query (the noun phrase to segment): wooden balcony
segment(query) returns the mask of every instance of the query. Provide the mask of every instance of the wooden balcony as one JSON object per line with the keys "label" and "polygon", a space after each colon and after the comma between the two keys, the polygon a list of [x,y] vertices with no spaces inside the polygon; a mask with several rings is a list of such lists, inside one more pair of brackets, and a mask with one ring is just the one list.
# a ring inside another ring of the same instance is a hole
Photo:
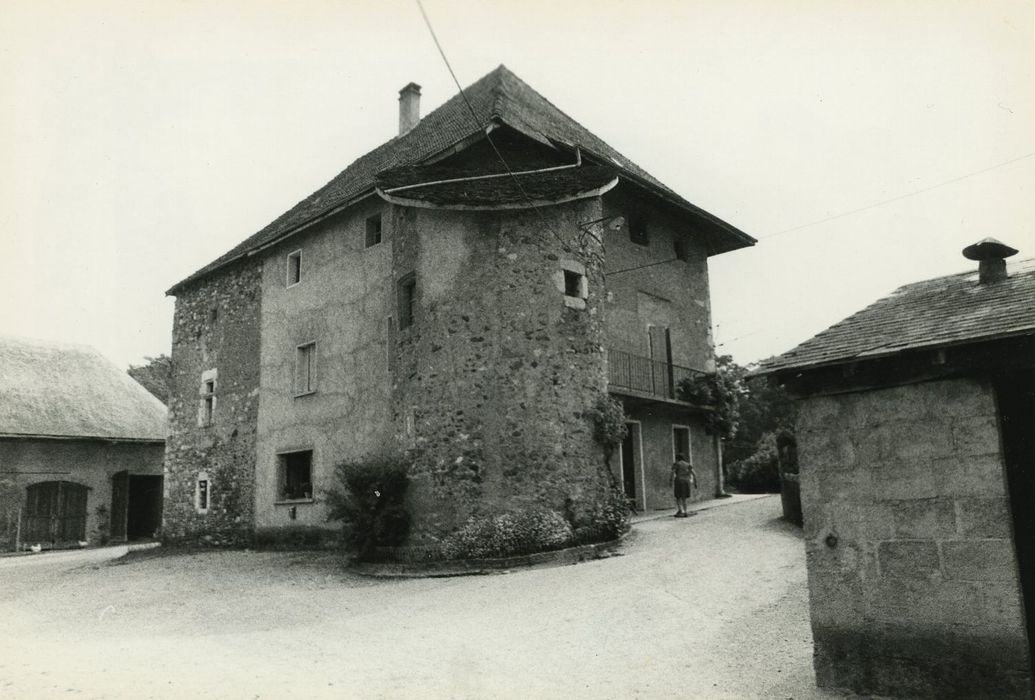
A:
{"label": "wooden balcony", "polygon": [[683,380],[708,376],[706,372],[663,362],[617,350],[612,349],[608,350],[608,391],[637,398],[679,403],[683,405],[694,405],[679,398],[678,388]]}

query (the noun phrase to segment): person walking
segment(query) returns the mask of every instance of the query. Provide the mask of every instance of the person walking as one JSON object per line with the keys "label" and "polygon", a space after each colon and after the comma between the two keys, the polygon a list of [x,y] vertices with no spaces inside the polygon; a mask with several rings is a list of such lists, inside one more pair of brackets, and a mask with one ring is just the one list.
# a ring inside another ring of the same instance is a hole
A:
{"label": "person walking", "polygon": [[674,495],[677,505],[677,511],[674,517],[688,517],[687,502],[692,496],[692,490],[697,486],[696,474],[691,463],[687,459],[682,453],[676,455],[676,461],[672,464],[671,483],[674,489]]}

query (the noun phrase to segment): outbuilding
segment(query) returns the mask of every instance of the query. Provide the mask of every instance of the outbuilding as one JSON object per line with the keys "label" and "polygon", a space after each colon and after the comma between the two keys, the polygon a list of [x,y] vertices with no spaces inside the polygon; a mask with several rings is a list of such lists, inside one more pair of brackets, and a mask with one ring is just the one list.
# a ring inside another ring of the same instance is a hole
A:
{"label": "outbuilding", "polygon": [[0,552],[34,547],[57,548],[152,537],[161,527],[166,410],[162,402],[91,347],[0,336]]}
{"label": "outbuilding", "polygon": [[909,284],[766,364],[759,370],[800,398],[797,435],[817,684],[873,694],[945,697],[1032,697],[1030,636],[1035,608],[1035,560],[1033,556],[1035,485],[1035,259],[1008,266],[1004,259],[1018,252],[991,238],[965,248],[965,257],[979,261],[979,270]]}

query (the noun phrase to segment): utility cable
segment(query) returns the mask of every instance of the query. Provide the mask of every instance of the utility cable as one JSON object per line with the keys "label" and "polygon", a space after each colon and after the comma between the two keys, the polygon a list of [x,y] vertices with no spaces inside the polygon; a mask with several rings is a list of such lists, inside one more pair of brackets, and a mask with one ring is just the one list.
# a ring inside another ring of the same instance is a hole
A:
{"label": "utility cable", "polygon": [[872,209],[911,197],[991,171],[1034,156],[1034,152],[1009,160],[938,183],[925,188],[904,194],[814,221],[789,228],[768,235],[760,236],[758,240],[767,240],[782,235]]}
{"label": "utility cable", "polygon": [[[545,227],[564,249],[571,248],[556,232],[546,219],[540,209],[530,197],[494,142],[490,134],[486,131],[486,139],[510,177],[527,203],[537,214]],[[476,125],[480,129],[484,128],[481,123],[479,118],[456,75],[435,32],[421,0],[415,0],[427,28],[439,53],[449,72]]]}

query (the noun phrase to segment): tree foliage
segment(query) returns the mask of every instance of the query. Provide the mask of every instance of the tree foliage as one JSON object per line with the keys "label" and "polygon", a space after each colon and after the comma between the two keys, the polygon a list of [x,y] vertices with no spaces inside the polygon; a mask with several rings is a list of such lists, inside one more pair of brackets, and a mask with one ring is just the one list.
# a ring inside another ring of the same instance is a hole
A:
{"label": "tree foliage", "polygon": [[156,357],[145,357],[146,364],[140,365],[130,365],[127,371],[129,375],[163,403],[168,404],[172,380],[172,362],[169,356],[162,354]]}
{"label": "tree foliage", "polygon": [[786,436],[793,440],[796,415],[796,408],[793,400],[781,387],[770,384],[766,378],[747,378],[750,369],[737,365],[730,360],[727,364],[727,371],[742,387],[739,408],[739,431],[724,443],[724,458],[727,482],[731,487],[744,492],[770,492],[779,490],[777,436]]}
{"label": "tree foliage", "polygon": [[730,355],[716,357],[716,373],[691,377],[680,382],[678,389],[679,398],[694,404],[713,407],[713,411],[707,417],[706,426],[709,431],[725,440],[733,438],[739,430],[741,402],[747,391],[744,379],[745,369],[734,363]]}

